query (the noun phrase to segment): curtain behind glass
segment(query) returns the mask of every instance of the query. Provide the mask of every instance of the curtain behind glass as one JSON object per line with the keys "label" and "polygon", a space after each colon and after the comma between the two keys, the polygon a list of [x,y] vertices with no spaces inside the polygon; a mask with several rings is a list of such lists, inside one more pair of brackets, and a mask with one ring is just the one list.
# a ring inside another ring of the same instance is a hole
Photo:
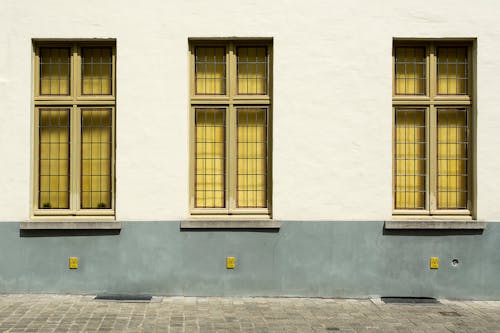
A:
{"label": "curtain behind glass", "polygon": [[112,186],[112,113],[112,109],[108,108],[102,108],[88,109],[82,109],[81,119],[82,123],[81,132],[81,208],[86,209],[91,208],[96,209],[111,208]]}
{"label": "curtain behind glass", "polygon": [[426,175],[426,146],[425,123],[425,109],[397,109],[395,123],[395,177],[394,181],[395,191],[395,209],[425,209]]}
{"label": "curtain behind glass", "polygon": [[69,208],[69,158],[70,154],[69,147],[69,132],[70,128],[69,123],[69,109],[39,109],[39,198],[38,207],[44,209],[58,209]]}
{"label": "curtain behind glass", "polygon": [[195,169],[195,207],[200,208],[225,208],[225,109],[210,109],[200,108],[195,111]]}
{"label": "curtain behind glass", "polygon": [[266,194],[267,178],[267,119],[266,115],[267,109],[263,108],[238,108],[237,113],[237,206],[241,208],[258,207],[267,207],[267,198]]}

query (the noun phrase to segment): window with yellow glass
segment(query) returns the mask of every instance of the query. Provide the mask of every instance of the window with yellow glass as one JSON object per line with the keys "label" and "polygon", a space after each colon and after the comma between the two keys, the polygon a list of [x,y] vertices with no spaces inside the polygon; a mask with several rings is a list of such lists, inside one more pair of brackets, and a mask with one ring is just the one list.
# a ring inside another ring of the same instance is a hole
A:
{"label": "window with yellow glass", "polygon": [[52,41],[34,42],[34,170],[35,178],[33,196],[33,212],[35,216],[80,215],[113,216],[114,212],[115,106],[115,42],[107,41],[80,42]]}
{"label": "window with yellow glass", "polygon": [[272,39],[247,39],[243,40],[225,39],[190,39],[191,79],[191,94],[190,98],[191,112],[191,214],[219,215],[244,214],[270,216],[271,209],[270,170],[271,158],[270,154],[271,132],[271,79]]}
{"label": "window with yellow glass", "polygon": [[472,215],[474,198],[472,190],[473,118],[474,107],[472,72],[473,41],[452,41],[430,40],[428,41],[395,41],[393,49],[393,178],[393,206],[395,214],[420,215]]}

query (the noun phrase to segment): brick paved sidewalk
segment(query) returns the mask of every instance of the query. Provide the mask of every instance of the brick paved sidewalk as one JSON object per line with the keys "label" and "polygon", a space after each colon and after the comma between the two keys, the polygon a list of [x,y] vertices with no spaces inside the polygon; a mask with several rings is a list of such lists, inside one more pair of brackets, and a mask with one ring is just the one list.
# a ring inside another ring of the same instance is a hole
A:
{"label": "brick paved sidewalk", "polygon": [[452,301],[442,300],[440,304],[421,304],[407,305],[385,304],[376,300],[356,300],[293,298],[276,298],[164,297],[154,297],[152,302],[138,303],[94,300],[94,296],[26,295],[0,295],[0,332],[187,332],[260,332],[449,332],[500,332],[500,302],[462,301]]}

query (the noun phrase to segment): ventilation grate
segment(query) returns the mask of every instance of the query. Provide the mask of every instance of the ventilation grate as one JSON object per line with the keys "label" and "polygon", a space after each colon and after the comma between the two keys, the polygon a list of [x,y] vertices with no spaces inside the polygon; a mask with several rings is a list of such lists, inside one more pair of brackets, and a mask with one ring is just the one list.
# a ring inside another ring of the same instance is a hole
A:
{"label": "ventilation grate", "polygon": [[434,298],[430,297],[381,297],[381,299],[384,303],[389,304],[437,304],[440,302]]}
{"label": "ventilation grate", "polygon": [[119,294],[101,294],[103,295],[98,295],[93,299],[98,300],[116,301],[127,302],[149,302],[153,299],[151,295],[141,295]]}

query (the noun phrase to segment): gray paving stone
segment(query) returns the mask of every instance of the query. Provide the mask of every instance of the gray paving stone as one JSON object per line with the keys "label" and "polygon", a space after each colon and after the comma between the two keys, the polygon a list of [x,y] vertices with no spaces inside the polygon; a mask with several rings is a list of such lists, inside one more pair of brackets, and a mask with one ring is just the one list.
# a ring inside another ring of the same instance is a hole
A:
{"label": "gray paving stone", "polygon": [[434,333],[447,332],[500,332],[500,302],[484,301],[460,301],[442,300],[440,304],[425,304],[405,305],[385,304],[379,301],[353,299],[265,298],[240,297],[234,298],[206,297],[155,297],[155,301],[150,303],[131,303],[94,300],[92,296],[42,295],[0,295],[0,333],[29,332],[42,332],[47,333],[72,332],[181,333],[233,333],[261,333],[352,332],[417,333],[430,332]]}

